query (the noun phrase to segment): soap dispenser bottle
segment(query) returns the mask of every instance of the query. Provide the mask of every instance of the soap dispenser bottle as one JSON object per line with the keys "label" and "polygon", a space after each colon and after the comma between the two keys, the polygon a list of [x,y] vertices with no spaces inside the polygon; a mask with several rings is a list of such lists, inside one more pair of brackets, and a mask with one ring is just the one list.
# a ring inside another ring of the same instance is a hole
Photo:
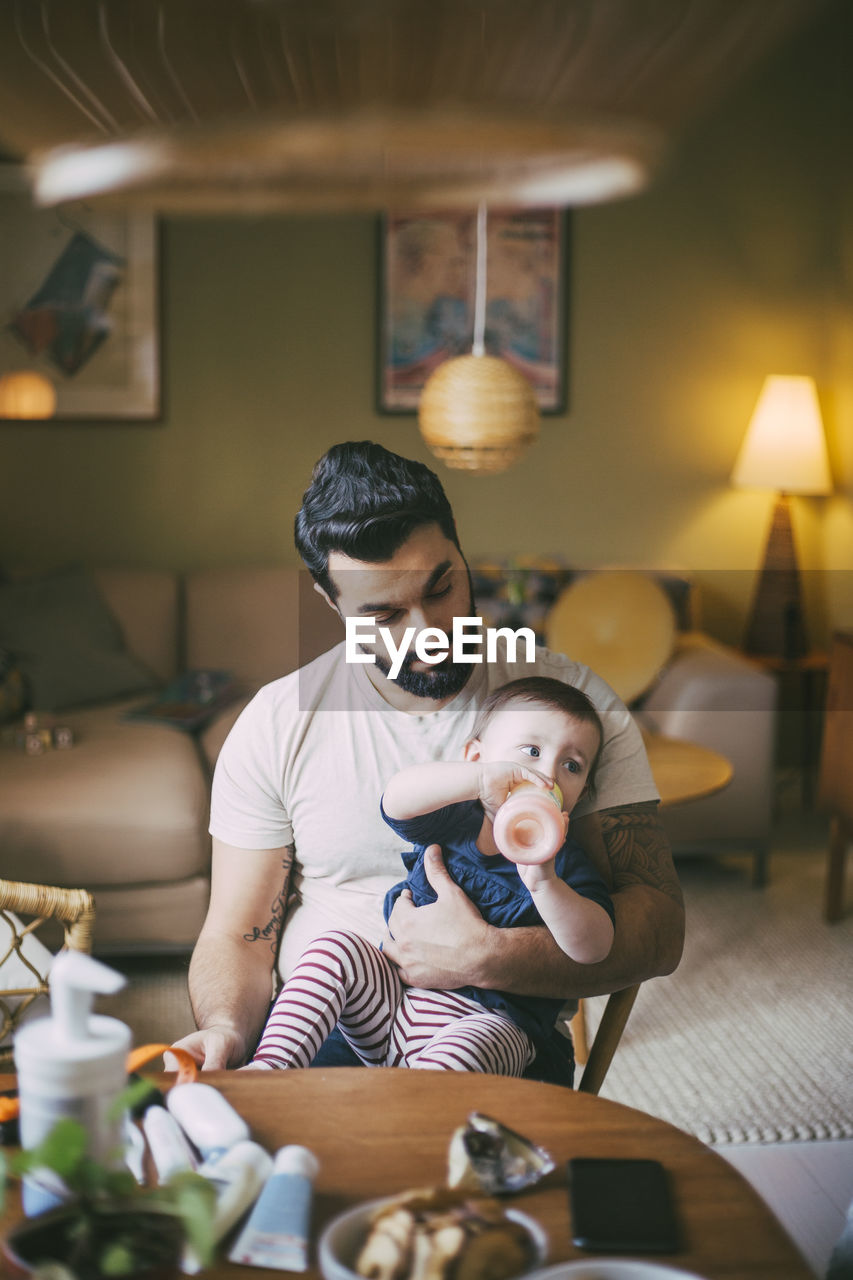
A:
{"label": "soap dispenser bottle", "polygon": [[[122,1163],[122,1116],[110,1114],[116,1099],[127,1084],[126,1059],[131,1046],[131,1029],[115,1018],[91,1014],[93,995],[115,993],[125,985],[125,977],[85,953],[68,951],[57,956],[50,973],[51,1015],[25,1024],[16,1035],[13,1049],[20,1097],[20,1138],[23,1149],[37,1147],[61,1117],[73,1117],[85,1127],[88,1135],[87,1154],[103,1163]],[[60,1181],[48,1171],[35,1170],[23,1179],[22,1198],[24,1213],[32,1217],[62,1202],[64,1189]]]}

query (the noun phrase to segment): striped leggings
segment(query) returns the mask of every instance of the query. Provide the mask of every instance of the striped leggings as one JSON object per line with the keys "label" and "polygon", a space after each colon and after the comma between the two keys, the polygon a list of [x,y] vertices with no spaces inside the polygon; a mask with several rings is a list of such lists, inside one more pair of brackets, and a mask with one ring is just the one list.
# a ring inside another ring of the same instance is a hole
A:
{"label": "striped leggings", "polygon": [[510,1020],[454,992],[404,987],[394,966],[379,949],[351,932],[335,931],[319,938],[305,951],[281,991],[273,1007],[250,1067],[259,1068],[307,1067],[336,1024],[364,1065],[481,1072],[518,1076],[532,1060],[535,1052],[528,1036]]}

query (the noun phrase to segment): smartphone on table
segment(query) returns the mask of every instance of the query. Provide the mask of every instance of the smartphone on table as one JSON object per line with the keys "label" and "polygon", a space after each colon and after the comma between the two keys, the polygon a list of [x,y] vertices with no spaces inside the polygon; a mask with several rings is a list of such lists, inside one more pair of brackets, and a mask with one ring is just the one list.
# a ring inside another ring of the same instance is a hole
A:
{"label": "smartphone on table", "polygon": [[574,1158],[568,1161],[569,1194],[572,1218],[572,1239],[577,1248],[593,1251],[668,1253],[675,1252],[680,1248],[680,1234],[668,1176],[661,1162],[652,1159]]}

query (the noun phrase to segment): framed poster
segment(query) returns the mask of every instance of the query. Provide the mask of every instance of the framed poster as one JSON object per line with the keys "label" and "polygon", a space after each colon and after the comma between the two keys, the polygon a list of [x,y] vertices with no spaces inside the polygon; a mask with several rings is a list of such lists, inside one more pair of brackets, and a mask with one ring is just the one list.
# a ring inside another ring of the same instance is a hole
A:
{"label": "framed poster", "polygon": [[157,228],[152,215],[95,210],[83,204],[43,210],[33,204],[22,168],[0,164],[0,375],[27,369],[49,377],[57,392],[56,420],[151,420],[161,415],[158,250]]}
{"label": "framed poster", "polygon": [[[472,350],[476,277],[476,211],[469,212],[388,214],[380,218],[377,387],[378,409],[386,413],[414,412],[425,381],[440,362]],[[565,412],[567,397],[568,303],[568,214],[554,207],[522,210],[488,209],[487,237],[485,350],[501,357],[516,366],[532,382],[542,413]]]}

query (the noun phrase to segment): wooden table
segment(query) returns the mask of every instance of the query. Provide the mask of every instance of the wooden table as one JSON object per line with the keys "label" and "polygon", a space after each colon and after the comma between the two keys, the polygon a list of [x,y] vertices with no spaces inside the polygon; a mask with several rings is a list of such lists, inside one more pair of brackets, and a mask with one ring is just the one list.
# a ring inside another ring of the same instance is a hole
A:
{"label": "wooden table", "polygon": [[[589,1256],[573,1247],[564,1165],[569,1156],[655,1157],[670,1172],[685,1243],[684,1251],[663,1260],[712,1280],[812,1280],[810,1271],[763,1201],[731,1165],[696,1139],[662,1121],[616,1103],[554,1086],[514,1078],[398,1069],[337,1068],[268,1073],[210,1072],[203,1078],[218,1087],[249,1123],[254,1138],[271,1152],[288,1142],[307,1145],[321,1163],[315,1194],[312,1236],[315,1241],[327,1220],[356,1202],[445,1181],[447,1149],[452,1132],[475,1109],[495,1117],[547,1149],[558,1165],[536,1188],[513,1198],[512,1203],[541,1222],[550,1237],[549,1263]],[[237,1266],[222,1260],[204,1274],[222,1280],[281,1280],[281,1273]],[[2,1224],[7,1225],[19,1210],[14,1192]],[[174,1077],[155,1077],[164,1088]]]}
{"label": "wooden table", "polygon": [[662,807],[706,797],[723,789],[732,780],[733,770],[731,762],[723,755],[713,750],[692,742],[644,732],[643,737],[654,780],[660,794]]}

